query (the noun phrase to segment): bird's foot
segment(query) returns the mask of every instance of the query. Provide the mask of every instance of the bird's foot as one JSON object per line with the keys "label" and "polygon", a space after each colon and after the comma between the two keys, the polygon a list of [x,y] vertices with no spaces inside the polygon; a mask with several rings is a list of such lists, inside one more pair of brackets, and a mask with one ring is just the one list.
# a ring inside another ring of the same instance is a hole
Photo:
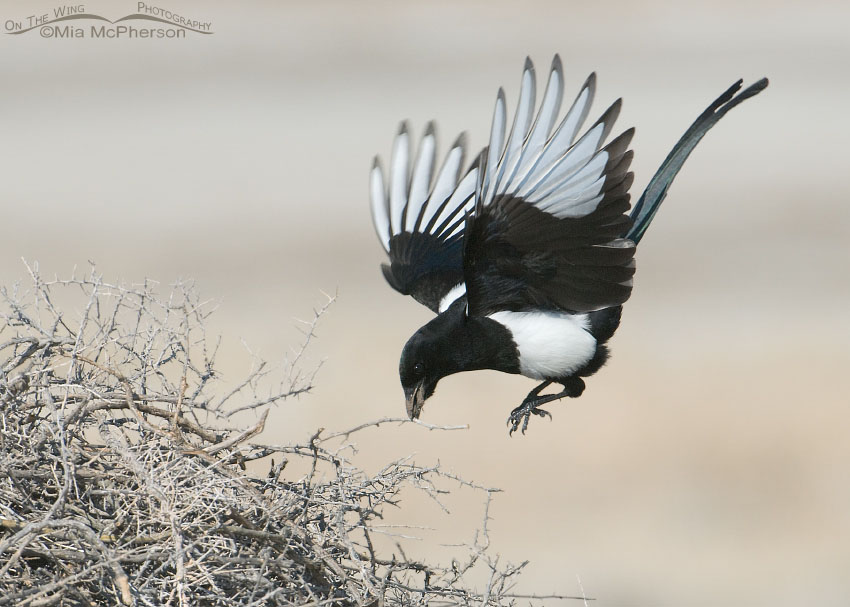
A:
{"label": "bird's foot", "polygon": [[551,413],[538,407],[538,404],[542,404],[540,400],[549,401],[539,398],[526,398],[521,405],[512,410],[507,423],[511,425],[509,432],[510,436],[520,427],[520,423],[522,423],[521,433],[525,434],[531,415],[536,415],[542,417],[547,417],[552,418]]}
{"label": "bird's foot", "polygon": [[585,386],[584,381],[578,377],[571,377],[560,381],[563,385],[563,390],[555,394],[540,395],[540,392],[552,383],[552,381],[544,381],[528,394],[522,404],[512,411],[507,422],[511,427],[509,435],[513,434],[522,424],[521,431],[525,434],[531,415],[553,418],[549,412],[540,408],[541,405],[558,400],[565,397],[577,397],[581,395]]}

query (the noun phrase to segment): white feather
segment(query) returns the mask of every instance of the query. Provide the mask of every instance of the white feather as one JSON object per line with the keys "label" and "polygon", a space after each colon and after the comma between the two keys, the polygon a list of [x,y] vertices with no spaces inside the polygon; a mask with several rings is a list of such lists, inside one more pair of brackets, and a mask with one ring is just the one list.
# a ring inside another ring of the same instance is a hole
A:
{"label": "white feather", "polygon": [[560,58],[556,55],[553,62],[548,83],[540,109],[527,141],[523,149],[521,158],[514,178],[508,186],[514,188],[517,182],[521,182],[533,167],[540,156],[548,139],[559,113],[563,95],[563,73]]}
{"label": "white feather", "polygon": [[[574,218],[583,217],[595,211],[604,196],[601,193],[585,199],[577,200],[574,198],[568,198],[563,200],[555,198],[545,210],[556,217],[561,218]],[[599,187],[597,189],[601,189],[601,184],[605,180],[601,178]]]}
{"label": "white feather", "polygon": [[436,145],[436,137],[433,131],[434,125],[430,123],[421,141],[411,181],[405,218],[405,230],[412,231],[421,210],[427,201],[434,169]]}
{"label": "white feather", "polygon": [[536,77],[532,62],[527,58],[521,82],[520,96],[511,130],[493,187],[494,193],[502,193],[506,191],[506,186],[513,177],[522,153],[522,150],[532,124],[536,100]]}
{"label": "white feather", "polygon": [[405,206],[407,202],[409,167],[409,137],[407,125],[403,124],[394,142],[393,150],[390,167],[390,216],[393,235],[403,231],[402,218]]}
{"label": "white feather", "polygon": [[500,88],[498,93],[492,122],[490,142],[487,150],[485,170],[482,176],[482,185],[479,197],[483,205],[489,204],[492,198],[492,186],[495,186],[495,180],[498,169],[498,162],[502,153],[504,142],[506,123],[506,105],[504,91]]}
{"label": "white feather", "polygon": [[464,155],[464,140],[461,136],[447,155],[443,165],[438,175],[421,223],[422,228],[426,227],[439,207],[457,188],[459,175]]}
{"label": "white feather", "polygon": [[541,152],[533,167],[520,182],[516,184],[516,190],[521,194],[529,189],[528,183],[536,183],[541,175],[545,175],[557,160],[562,157],[572,144],[587,115],[594,96],[595,86],[595,79],[591,77],[579,93],[570,109],[558,127]]}
{"label": "white feather", "polygon": [[569,145],[574,141],[588,114],[595,95],[595,78],[590,77],[579,93],[565,116],[556,133],[553,137],[553,142],[557,136],[559,140],[559,145]]}
{"label": "white feather", "polygon": [[[435,230],[439,228],[458,208],[463,207],[465,211],[471,210],[474,203],[475,186],[478,181],[478,169],[476,168],[469,171],[456,187],[454,192],[437,219],[434,225]],[[454,214],[454,220],[456,220],[462,215],[463,211]],[[463,225],[461,222],[461,230]]]}
{"label": "white feather", "polygon": [[550,197],[567,197],[571,196],[578,198],[589,186],[597,181],[600,177],[604,177],[604,172],[608,159],[608,152],[600,151],[593,156],[578,170],[559,180],[554,177],[547,180],[547,185],[528,197],[528,201],[549,201]]}
{"label": "white feather", "polygon": [[489,205],[497,195],[508,194],[524,199],[538,208],[559,218],[584,216],[597,208],[602,199],[600,193],[604,184],[604,172],[609,159],[607,151],[600,151],[608,124],[598,123],[576,140],[576,136],[589,113],[595,90],[595,74],[589,77],[555,131],[550,135],[558,115],[563,95],[563,77],[560,59],[556,56],[552,64],[546,91],[535,119],[535,81],[533,64],[527,60],[523,73],[519,100],[510,135],[505,143],[505,127],[506,109],[503,90],[499,91],[495,106],[489,147],[487,151],[485,168],[476,193],[477,202],[482,205]]}
{"label": "white feather", "polygon": [[572,375],[587,363],[595,355],[597,344],[595,339],[589,332],[589,321],[586,314],[574,314],[554,312],[519,312],[499,311],[488,317],[505,326],[510,332],[519,352],[520,373],[528,377],[541,380],[549,379],[554,380]]}
{"label": "white feather", "polygon": [[383,180],[383,173],[380,164],[376,157],[370,176],[370,194],[372,215],[374,226],[384,249],[389,253],[389,242],[391,232],[387,206],[386,195]]}
{"label": "white feather", "polygon": [[568,150],[544,173],[535,181],[530,179],[518,194],[524,198],[540,200],[540,196],[532,196],[539,191],[543,194],[570,178],[588,163],[598,149],[604,130],[604,124],[599,124],[583,135],[579,141]]}
{"label": "white feather", "polygon": [[370,193],[373,221],[382,245],[389,253],[389,242],[393,236],[405,232],[413,232],[419,219],[418,232],[428,232],[446,238],[463,230],[463,222],[455,225],[474,205],[474,197],[479,173],[477,167],[472,169],[459,181],[465,154],[465,135],[461,134],[450,149],[435,180],[434,171],[436,156],[436,136],[433,124],[429,124],[420,144],[412,176],[410,172],[410,137],[407,124],[403,123],[394,141],[389,172],[389,202],[384,184],[384,174],[376,157],[370,177]]}
{"label": "white feather", "polygon": [[459,283],[452,288],[440,301],[438,309],[440,313],[444,312],[459,298],[466,294],[466,288],[465,283]]}

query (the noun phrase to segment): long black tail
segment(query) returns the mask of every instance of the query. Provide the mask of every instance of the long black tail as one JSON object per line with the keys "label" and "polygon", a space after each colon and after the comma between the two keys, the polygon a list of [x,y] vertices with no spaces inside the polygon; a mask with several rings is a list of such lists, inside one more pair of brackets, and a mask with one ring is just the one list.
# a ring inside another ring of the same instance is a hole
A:
{"label": "long black tail", "polygon": [[768,84],[767,78],[762,78],[736,95],[742,85],[743,80],[739,80],[714,101],[694,122],[676,144],[653,177],[631,213],[633,224],[626,237],[638,244],[665,197],[669,187],[690,154],[704,135],[730,110],[746,99],[754,96],[766,88]]}

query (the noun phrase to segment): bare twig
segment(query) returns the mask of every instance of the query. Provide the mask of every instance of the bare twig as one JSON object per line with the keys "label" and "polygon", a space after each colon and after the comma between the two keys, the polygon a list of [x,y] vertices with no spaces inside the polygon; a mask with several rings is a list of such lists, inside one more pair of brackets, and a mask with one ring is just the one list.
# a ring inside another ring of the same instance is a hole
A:
{"label": "bare twig", "polygon": [[[517,600],[541,602],[569,597],[513,594],[513,584],[524,565],[504,564],[490,552],[489,505],[496,490],[469,481],[435,466],[419,466],[407,456],[369,475],[352,463],[353,434],[409,423],[430,431],[460,430],[466,426],[435,426],[400,418],[384,418],[335,433],[319,430],[299,444],[265,445],[248,442],[264,431],[270,405],[311,391],[317,367],[304,371],[305,353],[334,298],[330,295],[303,326],[304,339],[281,369],[255,358],[245,379],[228,388],[217,376],[215,358],[220,341],[207,342],[205,322],[213,308],[187,283],[177,283],[162,297],[154,280],[134,285],[110,284],[92,267],[84,277],[45,280],[33,263],[28,290],[0,288],[0,606],[85,605],[191,606],[366,605],[513,605]],[[403,546],[387,551],[382,534],[392,533],[399,542],[412,525],[384,525],[382,516],[414,492],[446,509],[448,492],[461,488],[484,498],[482,528],[448,566],[406,558]],[[269,475],[252,476],[240,465],[269,458]],[[236,422],[244,411],[256,411],[259,418],[248,428]],[[478,592],[467,579],[487,579],[486,587]]]}

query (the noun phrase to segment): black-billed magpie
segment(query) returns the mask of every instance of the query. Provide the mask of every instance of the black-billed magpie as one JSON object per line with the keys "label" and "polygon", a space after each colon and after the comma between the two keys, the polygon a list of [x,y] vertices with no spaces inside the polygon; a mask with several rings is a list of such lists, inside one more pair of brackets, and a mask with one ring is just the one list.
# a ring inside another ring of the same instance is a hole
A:
{"label": "black-billed magpie", "polygon": [[[451,146],[441,167],[436,171],[436,136],[434,123],[429,123],[412,160],[409,127],[403,122],[394,142],[387,189],[380,161],[376,156],[370,178],[371,207],[375,228],[391,262],[381,266],[389,285],[431,309],[438,315],[414,334],[402,349],[399,371],[409,416],[416,419],[441,378],[462,371],[489,369],[526,376],[542,381],[509,416],[510,434],[521,426],[524,434],[531,415],[552,416],[539,406],[561,398],[580,396],[586,386],[582,378],[597,372],[608,358],[607,342],[619,325],[622,305],[631,295],[637,245],[665,197],[670,184],[697,143],[724,114],[744,100],[761,92],[769,83],[764,78],[740,92],[741,79],[724,92],[695,121],[676,144],[631,211],[629,190],[634,176],[628,169],[634,153],[628,148],[635,130],[630,128],[605,145],[622,105],[619,98],[579,137],[594,96],[596,77],[591,73],[557,127],[563,95],[563,68],[556,54],[536,116],[536,77],[532,62],[526,58],[518,103],[510,133],[506,127],[507,111],[503,89],[498,92],[489,142],[464,173],[465,137],[462,133]],[[541,395],[541,391],[554,382],[564,387],[559,393]]]}

